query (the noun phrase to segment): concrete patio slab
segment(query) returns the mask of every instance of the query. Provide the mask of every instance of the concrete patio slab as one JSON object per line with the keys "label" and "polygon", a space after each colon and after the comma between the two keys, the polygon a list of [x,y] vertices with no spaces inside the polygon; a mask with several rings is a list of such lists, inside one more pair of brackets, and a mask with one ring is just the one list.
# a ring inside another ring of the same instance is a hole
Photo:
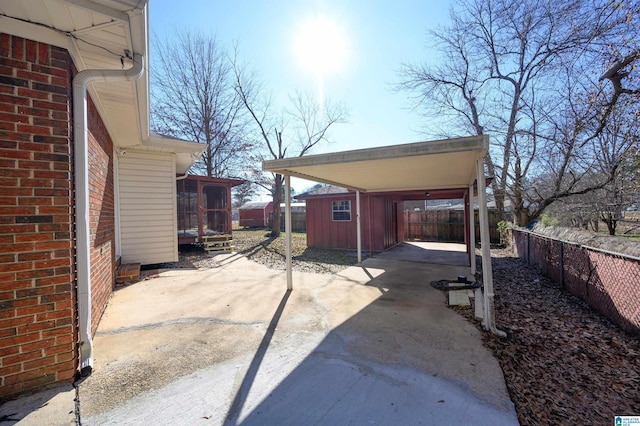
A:
{"label": "concrete patio slab", "polygon": [[60,426],[73,426],[77,425],[76,409],[76,389],[70,384],[60,386],[4,403],[0,407],[0,425],[5,426],[18,424],[21,426],[39,426],[43,425]]}
{"label": "concrete patio slab", "polygon": [[469,266],[469,260],[465,244],[432,242],[411,241],[409,242],[404,242],[390,249],[376,255],[375,257],[379,259],[388,259],[437,264],[459,266]]}
{"label": "concrete patio slab", "polygon": [[292,424],[448,424],[509,425],[519,424],[497,361],[483,345],[478,330],[446,306],[444,293],[430,287],[429,282],[468,273],[467,267],[399,260],[377,256],[334,275],[294,273],[294,291],[286,292],[285,272],[270,270],[239,255],[223,254],[216,256],[222,267],[205,270],[175,270],[162,272],[159,277],[116,291],[102,319],[95,341],[95,372],[79,386],[79,414],[83,425],[196,424]]}

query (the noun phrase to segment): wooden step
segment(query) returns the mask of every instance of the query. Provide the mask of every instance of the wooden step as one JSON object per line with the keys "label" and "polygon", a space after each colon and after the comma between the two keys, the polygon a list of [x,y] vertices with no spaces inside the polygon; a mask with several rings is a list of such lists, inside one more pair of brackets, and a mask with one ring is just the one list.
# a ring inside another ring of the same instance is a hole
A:
{"label": "wooden step", "polygon": [[231,235],[207,235],[202,237],[203,244],[204,248],[207,252],[218,251],[233,251],[234,249],[232,237]]}

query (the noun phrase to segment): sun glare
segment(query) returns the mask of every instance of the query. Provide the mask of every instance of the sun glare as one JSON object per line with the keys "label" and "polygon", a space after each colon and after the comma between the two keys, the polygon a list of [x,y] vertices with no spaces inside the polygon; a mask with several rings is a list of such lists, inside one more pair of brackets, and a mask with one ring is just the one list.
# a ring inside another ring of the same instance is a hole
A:
{"label": "sun glare", "polygon": [[314,17],[302,21],[298,24],[294,37],[294,51],[296,59],[301,67],[320,78],[340,72],[345,67],[348,54],[347,39],[343,29],[333,20],[323,17]]}

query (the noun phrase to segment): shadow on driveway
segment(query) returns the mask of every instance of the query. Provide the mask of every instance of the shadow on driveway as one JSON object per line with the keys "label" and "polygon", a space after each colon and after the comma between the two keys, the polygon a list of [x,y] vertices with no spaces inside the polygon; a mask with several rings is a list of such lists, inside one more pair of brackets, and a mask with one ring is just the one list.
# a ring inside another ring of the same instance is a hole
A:
{"label": "shadow on driveway", "polygon": [[281,300],[271,320],[263,338],[242,382],[239,389],[238,389],[225,418],[224,424],[236,424],[240,413],[247,398],[249,392],[272,339],[278,323],[283,312],[290,295],[290,291],[286,291]]}

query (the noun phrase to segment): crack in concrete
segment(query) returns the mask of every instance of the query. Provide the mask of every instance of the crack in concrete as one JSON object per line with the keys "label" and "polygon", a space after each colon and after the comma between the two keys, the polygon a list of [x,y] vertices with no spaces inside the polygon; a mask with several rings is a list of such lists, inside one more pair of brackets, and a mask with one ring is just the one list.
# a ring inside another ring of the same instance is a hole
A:
{"label": "crack in concrete", "polygon": [[266,321],[238,321],[228,320],[212,317],[193,317],[189,318],[184,318],[176,319],[130,327],[125,327],[109,330],[103,330],[96,333],[96,336],[111,335],[115,335],[134,331],[149,330],[160,328],[173,325],[186,324],[211,324],[234,325],[245,325],[249,326],[256,325],[264,325]]}

